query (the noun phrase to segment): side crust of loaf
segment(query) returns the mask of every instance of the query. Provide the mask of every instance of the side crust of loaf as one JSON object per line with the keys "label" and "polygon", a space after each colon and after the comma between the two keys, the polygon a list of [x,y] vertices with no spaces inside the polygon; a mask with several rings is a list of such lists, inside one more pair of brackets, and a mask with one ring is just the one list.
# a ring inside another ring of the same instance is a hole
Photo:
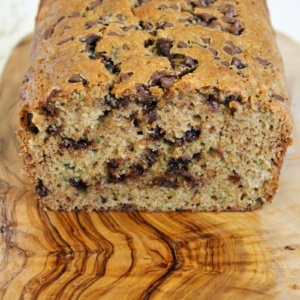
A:
{"label": "side crust of loaf", "polygon": [[24,170],[31,178],[43,206],[49,209],[67,211],[81,210],[166,211],[182,210],[199,211],[244,211],[259,208],[264,202],[272,200],[277,190],[280,171],[287,148],[291,143],[292,124],[283,74],[282,60],[278,52],[265,1],[193,0],[148,0],[59,1],[44,0],[40,4],[30,62],[21,90],[19,139],[25,162]]}

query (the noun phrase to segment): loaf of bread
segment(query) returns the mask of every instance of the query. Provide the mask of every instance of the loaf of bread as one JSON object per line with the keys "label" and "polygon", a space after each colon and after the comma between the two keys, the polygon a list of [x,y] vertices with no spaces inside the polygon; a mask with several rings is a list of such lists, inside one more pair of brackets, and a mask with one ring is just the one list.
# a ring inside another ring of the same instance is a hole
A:
{"label": "loaf of bread", "polygon": [[177,0],[78,0],[66,1],[42,0],[39,9],[29,65],[21,88],[20,115],[21,128],[18,133],[25,162],[25,171],[33,181],[41,203],[45,208],[62,211],[91,210],[200,211],[243,211],[256,209],[267,201],[271,201],[277,189],[280,172],[286,150],[291,142],[290,136],[292,125],[281,58],[276,45],[274,32],[271,26],[265,0]]}

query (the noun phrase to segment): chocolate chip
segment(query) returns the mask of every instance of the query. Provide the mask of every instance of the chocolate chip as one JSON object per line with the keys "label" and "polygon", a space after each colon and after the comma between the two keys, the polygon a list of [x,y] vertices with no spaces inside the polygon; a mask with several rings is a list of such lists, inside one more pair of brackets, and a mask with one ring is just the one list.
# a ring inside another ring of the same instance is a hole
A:
{"label": "chocolate chip", "polygon": [[236,54],[237,53],[241,53],[243,52],[241,48],[237,46],[231,41],[229,41],[225,42],[225,44],[226,45],[223,49],[226,53],[232,56]]}
{"label": "chocolate chip", "polygon": [[121,21],[127,20],[126,19],[126,15],[125,17],[123,14],[116,14],[116,18]]}
{"label": "chocolate chip", "polygon": [[212,48],[209,49],[209,50],[216,58],[218,55],[218,51],[216,49]]}
{"label": "chocolate chip", "polygon": [[157,126],[153,129],[151,130],[154,131],[150,133],[150,137],[154,140],[156,141],[162,139],[164,137],[165,133],[165,131],[161,128],[158,126]]}
{"label": "chocolate chip", "polygon": [[82,191],[86,191],[88,186],[87,185],[81,178],[75,177],[71,179],[69,179],[69,181],[70,185],[78,190]]}
{"label": "chocolate chip", "polygon": [[147,117],[149,125],[156,121],[158,117],[157,112],[157,102],[155,101],[146,101],[148,102],[143,102],[143,114]]}
{"label": "chocolate chip", "polygon": [[52,27],[47,28],[44,33],[44,37],[46,40],[50,38],[52,35],[54,31],[55,26],[50,26]]}
{"label": "chocolate chip", "polygon": [[69,83],[75,83],[82,82],[83,85],[87,84],[87,80],[83,78],[80,74],[74,74],[70,76],[68,80]]}
{"label": "chocolate chip", "polygon": [[183,41],[179,41],[177,45],[178,48],[189,48],[189,45]]}
{"label": "chocolate chip", "polygon": [[85,39],[85,43],[89,46],[96,46],[97,41],[98,43],[99,37],[97,34],[91,33],[87,35],[86,35]]}
{"label": "chocolate chip", "polygon": [[165,56],[169,57],[170,56],[170,52],[172,45],[172,43],[170,39],[166,38],[158,38],[156,41],[156,46],[158,54],[159,55]]}
{"label": "chocolate chip", "polygon": [[180,176],[182,175],[184,176],[188,173],[186,173],[188,170],[188,166],[191,162],[190,160],[184,159],[181,157],[179,158],[170,158],[167,165],[167,175],[170,176]]}
{"label": "chocolate chip", "polygon": [[235,20],[236,19],[229,17],[225,16],[221,18],[223,22],[227,23],[228,24],[234,24]]}
{"label": "chocolate chip", "polygon": [[266,69],[270,63],[269,62],[268,60],[260,58],[261,57],[256,57],[255,60],[259,63]]}
{"label": "chocolate chip", "polygon": [[230,65],[229,61],[221,61],[220,64],[226,67],[229,67]]}
{"label": "chocolate chip", "polygon": [[85,22],[85,26],[88,30],[89,29],[98,24],[98,20],[92,20],[94,21],[90,20]]}
{"label": "chocolate chip", "polygon": [[222,27],[220,23],[215,20],[213,20],[210,25],[209,27],[215,29],[221,29]]}
{"label": "chocolate chip", "polygon": [[209,38],[201,38],[204,44],[210,44],[211,39]]}
{"label": "chocolate chip", "polygon": [[198,7],[207,7],[213,4],[216,0],[194,0],[189,3],[191,4],[193,8]]}
{"label": "chocolate chip", "polygon": [[286,98],[282,96],[277,94],[273,94],[272,97],[281,102],[285,102],[286,100]]}
{"label": "chocolate chip", "polygon": [[171,28],[175,26],[174,24],[170,22],[160,21],[158,24],[157,28],[160,29],[162,29]]}
{"label": "chocolate chip", "polygon": [[155,85],[159,85],[160,83],[160,79],[164,76],[165,72],[156,71],[152,73],[150,77],[149,84],[149,85],[153,86]]}
{"label": "chocolate chip", "polygon": [[240,27],[241,28],[233,27],[229,27],[224,30],[234,35],[238,35],[237,36],[242,34],[245,29],[246,28]]}
{"label": "chocolate chip", "polygon": [[127,32],[127,31],[134,30],[138,30],[138,26],[134,25],[129,25],[131,26],[127,26],[122,29]]}
{"label": "chocolate chip", "polygon": [[238,69],[242,69],[246,68],[246,65],[243,63],[242,62],[239,58],[235,57],[234,56],[231,62],[231,65],[233,65],[237,67]]}
{"label": "chocolate chip", "polygon": [[123,50],[130,50],[129,46],[127,44],[123,44]]}
{"label": "chocolate chip", "polygon": [[101,62],[103,63],[105,67],[110,73],[114,74],[118,74],[120,71],[120,64],[115,64],[112,59],[106,56],[102,53],[101,54],[97,54],[101,57]]}
{"label": "chocolate chip", "polygon": [[77,11],[74,11],[70,13],[69,16],[71,18],[80,17],[81,14]]}
{"label": "chocolate chip", "polygon": [[160,80],[162,88],[166,89],[170,88],[173,84],[175,80],[175,77],[162,77]]}
{"label": "chocolate chip", "polygon": [[183,60],[184,65],[188,66],[189,67],[193,67],[197,65],[198,63],[198,61],[189,56],[185,56],[184,61]]}
{"label": "chocolate chip", "polygon": [[38,179],[38,181],[36,185],[36,190],[38,194],[42,197],[45,197],[49,195],[49,191],[44,185],[42,180],[40,179]]}
{"label": "chocolate chip", "polygon": [[168,7],[176,11],[179,11],[179,8],[177,4],[173,4]]}
{"label": "chocolate chip", "polygon": [[65,39],[58,42],[57,45],[62,45],[70,41],[73,41],[74,39],[74,37],[72,36],[70,37],[69,37]]}
{"label": "chocolate chip", "polygon": [[211,23],[211,21],[218,19],[214,16],[210,14],[206,13],[200,13],[198,14],[193,14],[197,17],[202,21],[206,22],[207,23]]}
{"label": "chocolate chip", "polygon": [[200,129],[195,128],[195,130],[193,127],[192,129],[185,132],[185,136],[184,136],[186,141],[189,142],[191,142],[195,140],[199,137],[201,133]]}
{"label": "chocolate chip", "polygon": [[[24,121],[25,125],[30,132],[34,134],[38,134],[39,133],[39,129],[38,128],[33,122],[33,114],[31,112],[27,112],[25,115]],[[23,121],[23,118],[22,119]]]}
{"label": "chocolate chip", "polygon": [[169,7],[166,6],[168,5],[162,4],[157,7],[159,10],[165,10]]}
{"label": "chocolate chip", "polygon": [[193,21],[193,17],[191,16],[192,17],[180,18],[177,20],[182,23],[188,22],[191,23]]}
{"label": "chocolate chip", "polygon": [[87,6],[86,10],[92,10],[94,9],[101,4],[103,0],[96,0],[92,2]]}
{"label": "chocolate chip", "polygon": [[237,15],[236,11],[234,6],[229,4],[225,4],[227,5],[222,5],[221,7],[221,11],[224,16],[229,17],[236,17]]}
{"label": "chocolate chip", "polygon": [[134,73],[133,72],[129,72],[127,73],[122,73],[120,77],[121,77],[121,81],[127,81],[132,77]]}
{"label": "chocolate chip", "polygon": [[127,35],[123,35],[117,32],[113,31],[110,32],[106,35],[109,36],[113,36],[124,37]]}

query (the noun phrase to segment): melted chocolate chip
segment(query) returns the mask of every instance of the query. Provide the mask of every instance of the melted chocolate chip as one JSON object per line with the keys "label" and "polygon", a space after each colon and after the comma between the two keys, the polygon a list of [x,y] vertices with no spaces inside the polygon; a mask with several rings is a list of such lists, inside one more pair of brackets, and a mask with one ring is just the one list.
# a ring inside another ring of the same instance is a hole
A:
{"label": "melted chocolate chip", "polygon": [[215,29],[221,29],[222,27],[220,23],[215,20],[213,20],[209,26],[210,28]]}
{"label": "melted chocolate chip", "polygon": [[219,107],[219,99],[216,95],[210,94],[207,99],[206,102],[213,110],[217,110]]}
{"label": "melted chocolate chip", "polygon": [[231,62],[231,65],[233,65],[237,67],[238,69],[242,69],[246,68],[246,65],[242,63],[242,62],[239,58],[235,57],[234,56]]}
{"label": "melted chocolate chip", "polygon": [[234,24],[235,20],[235,19],[230,17],[224,16],[223,18],[222,16],[222,21],[225,23],[230,24]]}
{"label": "melted chocolate chip", "polygon": [[[226,31],[234,35],[238,35],[237,36],[242,34],[243,33],[245,29],[244,27],[231,26],[227,28],[225,28],[225,32]],[[239,24],[238,22],[237,24]]]}
{"label": "melted chocolate chip", "polygon": [[135,84],[136,92],[137,97],[139,101],[153,101],[154,99],[148,87],[142,84]]}
{"label": "melted chocolate chip", "polygon": [[108,201],[105,197],[101,196],[100,197],[100,202],[103,204],[107,203]]}
{"label": "melted chocolate chip", "polygon": [[191,142],[195,140],[199,137],[201,133],[200,129],[195,128],[197,129],[192,128],[192,129],[185,132],[185,139],[187,142]]}
{"label": "melted chocolate chip", "polygon": [[145,158],[147,165],[148,168],[151,168],[156,162],[157,161],[160,154],[159,150],[148,149],[145,155]]}
{"label": "melted chocolate chip", "polygon": [[266,69],[270,63],[269,62],[268,60],[260,58],[261,57],[256,57],[255,60],[259,63]]}
{"label": "melted chocolate chip", "polygon": [[34,134],[38,134],[39,132],[39,131],[38,127],[34,124],[32,120],[33,120],[33,114],[30,112],[29,112],[25,114],[24,122],[27,128],[30,132]]}
{"label": "melted chocolate chip", "polygon": [[79,150],[85,149],[92,143],[86,139],[81,139],[77,141],[71,138],[67,138],[66,137],[62,138],[62,144],[60,146],[68,149]]}
{"label": "melted chocolate chip", "polygon": [[192,58],[193,57],[187,56],[185,57],[183,62],[185,66],[192,67],[196,66],[197,64],[198,66],[198,62],[197,60]]}
{"label": "melted chocolate chip", "polygon": [[115,74],[119,74],[120,70],[120,64],[115,64],[112,59],[106,56],[102,53],[99,53],[96,57],[96,59],[99,55],[101,57],[101,61],[104,65],[105,67],[110,73]]}
{"label": "melted chocolate chip", "polygon": [[157,126],[153,129],[151,130],[154,131],[150,133],[150,137],[154,140],[156,141],[162,139],[165,135],[165,131],[161,128],[158,126]]}
{"label": "melted chocolate chip", "polygon": [[135,179],[141,176],[145,173],[144,167],[140,164],[136,164],[131,167],[130,177],[134,179]]}
{"label": "melted chocolate chip", "polygon": [[167,169],[169,173],[172,173],[172,175],[181,175],[182,171],[188,171],[188,166],[191,162],[190,160],[184,159],[181,157],[176,159],[174,158],[170,158],[167,165]]}
{"label": "melted chocolate chip", "polygon": [[58,115],[59,111],[59,109],[55,107],[55,105],[51,103],[49,103],[47,104],[42,106],[41,108],[44,114],[45,112],[46,116],[54,117]]}
{"label": "melted chocolate chip", "polygon": [[81,178],[76,177],[69,180],[70,185],[80,191],[86,191],[88,186],[87,185]]}
{"label": "melted chocolate chip", "polygon": [[177,4],[173,4],[168,7],[176,11],[179,11],[179,8]]}
{"label": "melted chocolate chip", "polygon": [[36,190],[37,192],[41,197],[45,197],[49,195],[49,190],[44,186],[43,181],[39,179],[36,185]]}
{"label": "melted chocolate chip", "polygon": [[162,177],[157,177],[153,179],[153,182],[152,182],[154,186],[156,186],[168,188],[172,188],[174,189],[178,188],[178,184],[176,182],[169,179],[165,177],[161,176]]}
{"label": "melted chocolate chip", "polygon": [[156,41],[156,46],[158,54],[159,55],[168,57],[170,56],[170,52],[172,45],[172,43],[170,39],[166,38],[158,38]]}
{"label": "melted chocolate chip", "polygon": [[47,129],[46,128],[46,133],[53,136],[58,134],[62,131],[62,127],[61,126],[53,125],[49,125]]}
{"label": "melted chocolate chip", "polygon": [[229,61],[221,61],[220,64],[226,67],[229,67],[230,65]]}
{"label": "melted chocolate chip", "polygon": [[74,37],[72,36],[70,37],[69,37],[65,39],[58,42],[57,45],[62,45],[70,41],[73,41],[74,39]]}
{"label": "melted chocolate chip", "polygon": [[129,97],[127,96],[123,97],[118,99],[113,96],[112,94],[109,94],[104,97],[104,102],[110,106],[111,108],[116,109],[126,108],[128,105],[130,101]]}

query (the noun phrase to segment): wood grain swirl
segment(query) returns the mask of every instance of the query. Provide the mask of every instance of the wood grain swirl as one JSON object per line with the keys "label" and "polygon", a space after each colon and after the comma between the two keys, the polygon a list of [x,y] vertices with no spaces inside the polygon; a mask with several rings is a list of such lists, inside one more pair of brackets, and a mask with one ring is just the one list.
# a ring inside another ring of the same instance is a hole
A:
{"label": "wood grain swirl", "polygon": [[[17,116],[18,86],[26,65],[31,38],[29,37],[17,46],[4,73],[1,84],[0,121],[0,299],[167,299],[300,299],[300,246],[299,240],[300,228],[299,186],[300,170],[299,150],[300,132],[299,127],[300,121],[299,104],[292,100],[295,121],[294,140],[295,146],[291,148],[284,167],[281,182],[281,190],[273,204],[267,205],[260,211],[248,213],[196,213],[180,212],[172,213],[108,212],[104,213],[64,212],[52,212],[41,210],[37,203],[35,194],[28,184],[28,179],[21,175],[22,160],[18,155],[18,148],[14,133],[18,126]],[[300,80],[293,66],[287,75],[290,90],[294,94],[300,90]],[[287,50],[299,49],[293,42],[280,37]],[[289,60],[285,64],[289,69]]]}

